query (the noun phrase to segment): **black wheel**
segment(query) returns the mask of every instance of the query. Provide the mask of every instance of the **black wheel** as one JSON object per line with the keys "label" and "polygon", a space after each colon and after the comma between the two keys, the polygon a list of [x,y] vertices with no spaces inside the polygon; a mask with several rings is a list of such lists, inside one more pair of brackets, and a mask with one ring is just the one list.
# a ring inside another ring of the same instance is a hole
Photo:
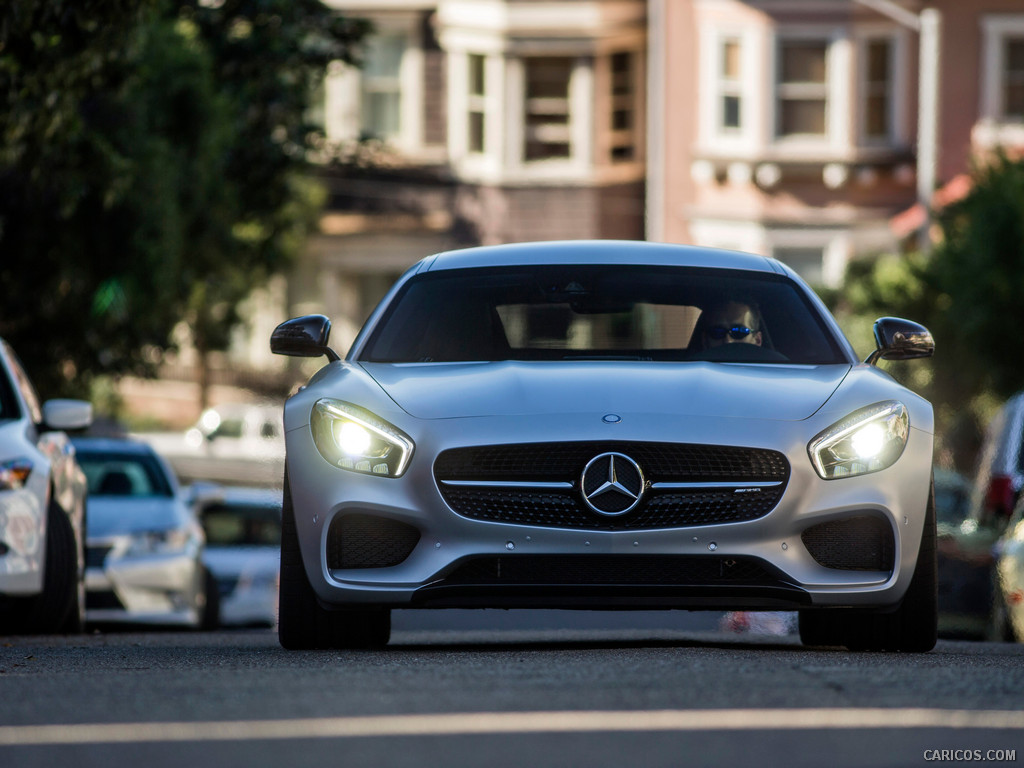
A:
{"label": "black wheel", "polygon": [[203,604],[200,616],[200,629],[206,631],[217,629],[220,625],[220,596],[218,584],[212,573],[204,567],[203,572]]}
{"label": "black wheel", "polygon": [[329,611],[321,607],[307,577],[300,550],[288,478],[285,474],[283,498],[278,632],[281,645],[290,650],[361,648],[382,647],[388,643],[391,625],[390,611],[386,609],[360,609]]}
{"label": "black wheel", "polygon": [[843,617],[840,612],[824,610],[804,610],[799,612],[798,619],[798,626],[799,634],[802,644],[809,646],[833,646],[842,645],[842,632],[840,624]]}
{"label": "black wheel", "polygon": [[65,512],[51,499],[48,510],[43,581],[43,591],[36,597],[11,599],[4,607],[3,631],[12,634],[70,634],[80,632],[82,628],[81,618],[83,607],[80,548],[70,520]]}
{"label": "black wheel", "polygon": [[854,651],[888,651],[927,652],[933,649],[937,640],[938,609],[937,604],[937,566],[934,492],[932,488],[929,496],[921,542],[915,569],[910,585],[898,609],[888,613],[851,612],[845,619],[842,644]]}

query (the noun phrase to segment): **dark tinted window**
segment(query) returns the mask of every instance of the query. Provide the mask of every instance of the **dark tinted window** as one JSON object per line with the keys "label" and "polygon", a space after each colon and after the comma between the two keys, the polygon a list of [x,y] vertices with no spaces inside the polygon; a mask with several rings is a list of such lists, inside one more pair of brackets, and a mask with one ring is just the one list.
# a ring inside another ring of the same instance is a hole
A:
{"label": "dark tinted window", "polygon": [[[370,338],[362,359],[374,362],[433,362],[497,360],[555,360],[591,358],[662,360],[704,360],[822,364],[848,362],[817,312],[799,288],[787,278],[779,275],[718,270],[650,267],[580,265],[478,269],[428,273],[408,282]],[[706,330],[717,309],[732,301],[749,306],[762,343],[714,346]]]}
{"label": "dark tinted window", "polygon": [[156,496],[167,497],[173,495],[172,488],[158,461],[153,457],[145,455],[127,453],[121,454],[91,451],[78,448],[77,459],[87,478],[89,495],[102,496],[126,496],[141,497]]}
{"label": "dark tinted window", "polygon": [[206,506],[201,514],[208,545],[225,546],[275,546],[280,543],[281,527],[281,509],[257,505],[231,504],[218,504]]}

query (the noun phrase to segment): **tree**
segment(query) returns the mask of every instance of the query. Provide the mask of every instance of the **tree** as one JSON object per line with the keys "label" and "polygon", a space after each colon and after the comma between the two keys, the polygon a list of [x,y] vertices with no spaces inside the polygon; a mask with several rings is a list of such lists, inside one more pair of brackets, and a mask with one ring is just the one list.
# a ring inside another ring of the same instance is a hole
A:
{"label": "tree", "polygon": [[1012,347],[1015,331],[1024,321],[1024,212],[1024,162],[1000,154],[974,165],[970,194],[936,213],[942,238],[930,259],[916,253],[903,256],[890,255],[852,263],[836,311],[853,335],[864,334],[872,318],[882,314],[897,314],[925,323],[936,339],[936,355],[927,366],[911,363],[892,366],[893,373],[932,400],[936,408],[938,430],[959,469],[970,472],[981,429],[996,404],[1024,387],[1024,360]]}
{"label": "tree", "polygon": [[17,0],[0,10],[0,133],[0,282],[7,291],[0,309],[0,333],[15,345],[45,392],[83,393],[96,374],[148,371],[178,320],[189,319],[201,350],[225,345],[237,302],[271,273],[282,268],[297,247],[310,215],[301,175],[318,134],[304,121],[315,85],[332,60],[353,61],[352,52],[367,26],[339,17],[316,0],[227,0],[217,3],[134,0]]}
{"label": "tree", "polygon": [[971,384],[975,390],[989,386],[997,396],[1005,398],[1024,387],[1024,360],[1011,345],[1015,332],[1024,321],[1024,161],[1011,159],[1001,152],[987,162],[977,164],[972,174],[972,190],[966,197],[943,210],[938,217],[944,238],[929,269],[930,277],[937,290],[935,306],[948,330],[960,368],[968,364],[974,373]]}

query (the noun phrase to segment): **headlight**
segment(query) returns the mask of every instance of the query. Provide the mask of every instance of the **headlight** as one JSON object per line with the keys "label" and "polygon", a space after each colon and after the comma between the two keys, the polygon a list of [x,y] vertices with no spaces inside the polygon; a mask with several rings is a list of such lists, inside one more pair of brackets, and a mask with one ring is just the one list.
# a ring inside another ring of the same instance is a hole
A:
{"label": "headlight", "polygon": [[808,445],[808,452],[818,475],[827,480],[860,475],[885,469],[895,463],[901,455],[907,442],[909,431],[909,419],[904,405],[896,401],[887,401],[858,410],[817,435]]}
{"label": "headlight", "polygon": [[405,471],[413,450],[413,441],[397,428],[364,409],[349,403],[323,398],[314,405],[311,420],[311,428],[315,444],[323,457],[333,465],[354,472],[392,477],[398,477]]}
{"label": "headlight", "polygon": [[189,534],[187,530],[181,529],[169,529],[165,530],[142,531],[131,534],[131,540],[126,556],[138,556],[154,554],[168,554],[185,550],[189,541]]}
{"label": "headlight", "polygon": [[20,458],[0,463],[0,490],[14,490],[22,488],[30,475],[33,467],[30,461],[24,458]]}

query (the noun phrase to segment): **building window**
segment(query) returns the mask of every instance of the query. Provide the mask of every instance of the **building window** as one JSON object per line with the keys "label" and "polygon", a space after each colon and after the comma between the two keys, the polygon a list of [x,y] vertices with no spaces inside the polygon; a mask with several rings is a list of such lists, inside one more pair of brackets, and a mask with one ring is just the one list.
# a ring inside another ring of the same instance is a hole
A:
{"label": "building window", "polygon": [[611,157],[612,161],[629,161],[635,159],[635,96],[636,71],[635,54],[626,52],[621,52],[611,55]]}
{"label": "building window", "polygon": [[1024,35],[1005,38],[1003,57],[1004,63],[1002,97],[1002,115],[1006,121],[1020,122],[1024,121]]}
{"label": "building window", "polygon": [[481,153],[485,151],[485,117],[486,111],[485,56],[477,54],[469,54],[468,60],[468,147],[470,152]]}
{"label": "building window", "polygon": [[865,51],[866,59],[864,93],[864,125],[865,137],[870,140],[889,139],[891,131],[892,95],[892,80],[893,46],[890,40],[873,40],[868,42]]}
{"label": "building window", "polygon": [[387,139],[399,135],[401,124],[400,105],[401,101],[400,72],[402,59],[406,46],[405,35],[377,35],[370,39],[366,52],[361,83],[362,90],[361,129],[364,136]]}
{"label": "building window", "polygon": [[721,130],[726,131],[738,130],[742,127],[741,74],[741,47],[739,39],[727,39],[722,42],[721,50],[719,78],[720,106],[719,117]]}
{"label": "building window", "polygon": [[827,130],[828,90],[827,67],[828,42],[817,40],[787,40],[780,43],[779,54],[779,71],[777,89],[777,136],[782,137],[806,135],[824,136]]}
{"label": "building window", "polygon": [[569,87],[573,66],[573,59],[566,57],[535,57],[525,59],[525,119],[526,126],[524,155],[526,162],[571,157],[571,139]]}

